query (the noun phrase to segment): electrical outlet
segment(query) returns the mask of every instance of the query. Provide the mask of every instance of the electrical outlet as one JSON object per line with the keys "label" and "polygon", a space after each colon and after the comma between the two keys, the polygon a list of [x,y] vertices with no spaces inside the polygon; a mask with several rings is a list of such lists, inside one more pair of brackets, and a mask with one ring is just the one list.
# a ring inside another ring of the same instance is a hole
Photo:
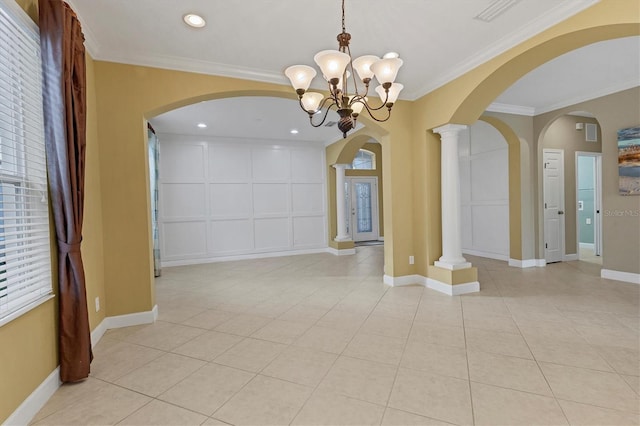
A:
{"label": "electrical outlet", "polygon": [[100,311],[100,301],[99,297],[96,297],[95,300],[95,308],[96,312]]}
{"label": "electrical outlet", "polygon": [[414,256],[409,256],[409,264],[412,265],[414,264]]}

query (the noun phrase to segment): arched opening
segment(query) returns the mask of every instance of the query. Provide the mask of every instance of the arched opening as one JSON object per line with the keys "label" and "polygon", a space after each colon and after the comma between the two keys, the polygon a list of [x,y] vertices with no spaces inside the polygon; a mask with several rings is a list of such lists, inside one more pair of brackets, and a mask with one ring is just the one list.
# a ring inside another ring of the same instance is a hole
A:
{"label": "arched opening", "polygon": [[574,111],[552,117],[544,126],[538,140],[538,182],[541,194],[540,205],[538,209],[541,245],[541,253],[547,263],[578,260],[582,258],[597,264],[602,264],[602,181],[600,164],[602,152],[602,135],[600,122],[594,115],[585,111]]}

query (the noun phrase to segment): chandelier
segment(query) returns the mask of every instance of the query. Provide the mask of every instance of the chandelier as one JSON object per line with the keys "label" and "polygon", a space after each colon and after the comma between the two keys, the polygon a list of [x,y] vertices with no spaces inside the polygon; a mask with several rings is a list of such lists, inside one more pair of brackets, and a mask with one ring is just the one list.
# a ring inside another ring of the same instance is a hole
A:
{"label": "chandelier", "polygon": [[[394,51],[386,54],[382,58],[372,55],[365,55],[352,60],[349,44],[351,36],[345,29],[345,0],[342,0],[342,31],[337,37],[340,50],[325,50],[319,52],[313,57],[328,84],[329,93],[326,97],[320,93],[307,91],[313,78],[317,75],[315,68],[305,65],[296,65],[288,67],[285,72],[298,96],[301,108],[307,113],[312,127],[319,127],[325,122],[330,109],[335,108],[339,116],[338,127],[345,139],[348,132],[354,128],[359,115],[364,108],[372,119],[379,122],[387,121],[390,117],[392,108],[404,86],[394,82],[403,62]],[[379,106],[372,107],[367,96],[370,84],[374,75],[379,84],[375,89],[382,102]],[[355,77],[353,78],[352,95],[349,94],[349,79],[356,73],[364,85],[364,93],[359,92]],[[322,117],[321,121],[313,122],[316,116]],[[379,111],[386,107],[386,112]]]}

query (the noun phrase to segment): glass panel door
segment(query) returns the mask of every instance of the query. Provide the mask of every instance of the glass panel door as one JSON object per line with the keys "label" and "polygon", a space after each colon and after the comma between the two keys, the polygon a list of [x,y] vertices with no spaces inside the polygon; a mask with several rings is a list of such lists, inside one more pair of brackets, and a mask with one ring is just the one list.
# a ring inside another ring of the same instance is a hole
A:
{"label": "glass panel door", "polygon": [[370,241],[378,239],[378,215],[377,192],[377,178],[350,178],[351,212],[351,222],[349,228],[353,230],[352,236],[354,241]]}

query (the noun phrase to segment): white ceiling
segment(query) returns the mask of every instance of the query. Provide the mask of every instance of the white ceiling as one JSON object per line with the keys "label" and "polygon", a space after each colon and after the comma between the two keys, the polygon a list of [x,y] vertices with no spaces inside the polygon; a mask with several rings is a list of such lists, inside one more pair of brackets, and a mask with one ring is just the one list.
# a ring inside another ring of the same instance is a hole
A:
{"label": "white ceiling", "polygon": [[[246,0],[238,1],[202,0],[68,0],[83,24],[88,50],[95,59],[175,69],[278,83],[289,85],[282,73],[287,66],[299,63],[313,65],[313,55],[320,50],[337,48],[336,36],[340,31],[340,0]],[[503,51],[594,4],[599,0],[521,0],[489,24],[473,18],[495,0],[346,0],[346,29],[352,34],[351,49],[354,57],[366,54],[380,55],[395,50],[404,61],[397,80],[406,86],[400,98],[413,100],[446,83]],[[532,115],[556,107],[566,101],[588,96],[594,97],[640,84],[640,37],[592,45],[559,58],[527,75],[496,100],[495,110],[516,106],[524,113]],[[219,100],[188,107],[185,111],[165,114],[153,121],[158,130],[176,132],[230,134],[245,137],[281,138],[294,126],[302,132],[294,137],[298,140],[326,140],[331,133],[339,133],[337,129],[310,129],[307,118],[294,101],[269,99],[254,104],[247,99]],[[188,12],[200,13],[208,22],[204,29],[188,28],[181,17]],[[212,120],[218,116],[221,122],[203,132],[194,127],[194,121]]]}

